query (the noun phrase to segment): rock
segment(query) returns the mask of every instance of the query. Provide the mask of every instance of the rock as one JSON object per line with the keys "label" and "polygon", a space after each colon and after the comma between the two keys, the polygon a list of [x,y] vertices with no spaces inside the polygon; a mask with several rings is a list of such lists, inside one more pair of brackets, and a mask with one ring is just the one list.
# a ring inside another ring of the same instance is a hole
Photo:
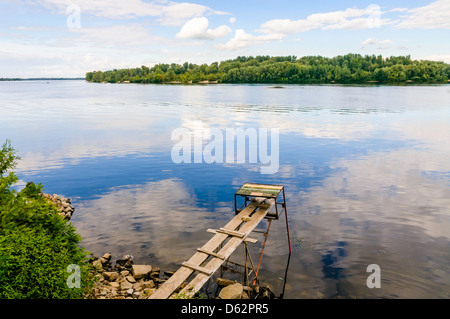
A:
{"label": "rock", "polygon": [[133,289],[131,288],[129,289],[128,290],[127,288],[126,293],[129,295],[133,294]]}
{"label": "rock", "polygon": [[141,295],[142,296],[149,297],[157,290],[154,288],[147,288],[145,289],[144,289]]}
{"label": "rock", "polygon": [[94,267],[95,267],[97,271],[101,271],[103,269],[102,264],[100,259],[95,260],[93,263],[92,263]]}
{"label": "rock", "polygon": [[262,299],[273,299],[275,296],[270,287],[270,286],[267,285],[267,286],[261,288],[264,290],[262,294]]}
{"label": "rock", "polygon": [[120,288],[121,290],[125,290],[132,289],[132,285],[131,283],[127,281],[124,281],[120,283]]}
{"label": "rock", "polygon": [[258,285],[256,285],[253,290],[254,290],[255,294],[259,294],[260,290],[260,286]]}
{"label": "rock", "polygon": [[153,272],[158,272],[159,273],[160,272],[160,268],[158,267],[153,267]]}
{"label": "rock", "polygon": [[116,282],[111,282],[109,283],[111,287],[118,289],[120,286],[120,284]]}
{"label": "rock", "polygon": [[56,194],[51,195],[49,194],[41,194],[42,197],[46,199],[50,202],[55,205],[58,210],[58,214],[68,220],[70,220],[72,215],[75,210],[75,209],[71,204],[71,200],[62,196],[60,196]]}
{"label": "rock", "polygon": [[150,281],[145,281],[141,283],[141,285],[144,290],[148,288],[154,288],[155,286],[155,282],[152,280],[148,280]]}
{"label": "rock", "polygon": [[156,280],[154,279],[159,279],[160,276],[160,272],[156,272],[154,271],[150,273],[150,278]]}
{"label": "rock", "polygon": [[219,286],[225,287],[233,284],[237,282],[235,281],[234,281],[222,278],[218,278],[217,277],[216,282]]}
{"label": "rock", "polygon": [[153,281],[158,284],[162,284],[166,282],[168,280],[157,278],[153,278]]}
{"label": "rock", "polygon": [[125,255],[122,257],[123,258],[116,261],[117,264],[123,267],[127,267],[132,265],[133,263],[133,256],[131,255]]}
{"label": "rock", "polygon": [[120,275],[116,272],[103,272],[103,276],[106,280],[111,281],[112,281],[116,280],[119,276]]}
{"label": "rock", "polygon": [[138,280],[147,277],[148,275],[152,270],[152,266],[150,265],[132,265],[132,273],[135,279]]}
{"label": "rock", "polygon": [[243,292],[243,288],[242,284],[238,283],[235,283],[233,284],[223,288],[219,294],[218,298],[219,297],[221,299],[241,299]]}
{"label": "rock", "polygon": [[132,286],[135,291],[140,291],[144,288],[142,288],[142,284],[140,283],[134,283],[133,286]]}
{"label": "rock", "polygon": [[127,275],[129,276],[126,276],[127,281],[131,283],[136,283],[136,279],[131,275]]}
{"label": "rock", "polygon": [[132,294],[132,297],[135,298],[140,298],[138,297],[142,294],[140,292],[136,291],[135,290]]}
{"label": "rock", "polygon": [[112,256],[111,253],[106,253],[101,257],[107,260],[108,261],[110,261]]}

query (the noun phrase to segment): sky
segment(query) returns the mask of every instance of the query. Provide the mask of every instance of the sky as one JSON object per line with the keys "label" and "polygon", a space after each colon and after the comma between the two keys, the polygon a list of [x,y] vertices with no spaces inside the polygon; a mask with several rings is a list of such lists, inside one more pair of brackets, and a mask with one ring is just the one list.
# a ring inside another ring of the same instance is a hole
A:
{"label": "sky", "polygon": [[194,0],[190,2],[157,0],[0,0],[0,78],[11,77],[27,78],[38,77],[84,77],[87,71],[150,66],[160,63],[210,63],[242,56],[253,56],[262,55],[279,56],[294,55],[298,57],[309,55],[318,55],[330,57],[352,53],[388,56],[409,55],[414,59],[425,59],[450,62],[450,0],[421,0],[407,1],[403,0],[339,1],[322,0],[306,1],[271,0],[219,1]]}

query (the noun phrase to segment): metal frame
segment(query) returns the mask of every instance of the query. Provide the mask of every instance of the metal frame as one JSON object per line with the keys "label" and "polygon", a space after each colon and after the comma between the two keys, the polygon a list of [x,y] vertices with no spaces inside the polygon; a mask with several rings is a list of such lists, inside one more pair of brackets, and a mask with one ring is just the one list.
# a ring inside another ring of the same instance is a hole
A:
{"label": "metal frame", "polygon": [[[267,229],[264,233],[264,241],[256,270],[251,257],[247,244],[243,242],[245,265],[238,265],[244,267],[245,271],[244,276],[244,280],[247,285],[249,284],[249,275],[254,272],[254,278],[251,285],[255,285],[259,281],[258,274],[264,252],[264,250],[267,240],[272,220],[277,220],[284,212],[286,220],[286,229],[289,248],[289,254],[284,279],[283,289],[279,298],[282,299],[284,295],[285,288],[290,259],[292,253],[290,237],[285,193],[285,189],[283,185],[257,184],[259,185],[281,187],[280,191],[276,196],[252,195],[243,195],[238,193],[242,186],[235,192],[234,197],[235,214],[239,214],[242,209],[246,207],[253,197],[263,197],[267,199],[271,198],[275,200],[275,213],[268,213],[265,218],[268,220],[268,225]],[[244,203],[239,209],[237,206],[237,197],[244,197]],[[223,270],[227,268],[228,261],[230,263],[229,258],[225,261],[225,265],[221,265],[221,274],[223,274]],[[278,198],[281,193],[283,201],[278,201]],[[248,258],[252,267],[248,267]],[[255,184],[257,183],[247,183],[249,184]],[[280,210],[278,207],[280,204]]]}
{"label": "metal frame", "polygon": [[[235,192],[234,197],[235,214],[237,214],[245,207],[246,207],[248,202],[250,202],[250,198],[263,197],[268,199],[270,198],[275,199],[275,217],[274,215],[269,213],[266,218],[269,219],[273,219],[278,220],[281,214],[285,212],[287,216],[286,198],[285,195],[285,190],[283,185],[261,184],[256,184],[258,185],[268,186],[281,187],[280,194],[282,191],[283,197],[283,202],[278,202],[278,196],[280,195],[274,196],[266,196],[262,195],[258,196],[254,195],[244,195],[238,194],[239,190]],[[244,204],[239,210],[237,207],[237,196],[244,197]],[[278,209],[278,205],[282,206],[281,207],[281,211],[279,213]],[[256,183],[244,183],[244,185],[247,184],[254,184]]]}

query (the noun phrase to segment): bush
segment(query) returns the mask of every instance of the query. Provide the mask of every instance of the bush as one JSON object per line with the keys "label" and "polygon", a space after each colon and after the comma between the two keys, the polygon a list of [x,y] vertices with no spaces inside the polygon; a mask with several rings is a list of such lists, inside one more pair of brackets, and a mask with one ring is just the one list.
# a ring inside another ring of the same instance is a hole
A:
{"label": "bush", "polygon": [[[17,299],[62,299],[83,298],[85,290],[89,285],[86,279],[88,271],[84,261],[86,255],[72,243],[64,238],[55,238],[48,232],[42,230],[38,231],[29,227],[19,227],[14,230],[5,230],[0,236],[0,298]],[[79,288],[70,288],[66,281],[72,282],[70,276],[73,272],[67,272],[67,267],[72,264],[80,265],[81,274]]]}
{"label": "bush", "polygon": [[[16,299],[29,298],[35,299],[58,298],[82,298],[84,294],[90,287],[92,283],[88,279],[88,267],[87,252],[79,245],[81,238],[72,225],[59,215],[56,207],[40,195],[43,189],[42,184],[27,183],[26,187],[20,191],[13,190],[11,186],[19,180],[14,173],[10,172],[6,175],[6,171],[15,165],[17,157],[8,140],[0,151],[0,294],[0,298],[12,298]],[[80,287],[69,288],[67,280],[74,272],[67,272],[67,267],[73,264],[80,266]]]}

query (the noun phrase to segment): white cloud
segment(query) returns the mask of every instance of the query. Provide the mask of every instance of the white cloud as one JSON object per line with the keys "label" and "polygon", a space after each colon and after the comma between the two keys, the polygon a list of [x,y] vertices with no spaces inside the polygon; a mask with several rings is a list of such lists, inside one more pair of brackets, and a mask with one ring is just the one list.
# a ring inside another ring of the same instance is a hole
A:
{"label": "white cloud", "polygon": [[45,6],[56,9],[60,14],[66,14],[66,9],[70,6],[80,6],[81,15],[86,14],[92,14],[96,16],[105,17],[113,19],[127,19],[139,17],[157,17],[159,22],[163,25],[175,26],[179,26],[188,20],[194,17],[198,17],[207,14],[226,14],[225,12],[217,11],[205,6],[193,3],[181,3],[170,1],[160,1],[146,2],[142,0],[117,0],[113,1],[101,0],[94,1],[90,0],[40,0]]}
{"label": "white cloud", "polygon": [[446,0],[438,0],[426,6],[420,7],[413,9],[407,11],[408,15],[400,16],[404,19],[395,26],[398,28],[409,28],[407,29],[415,28],[432,29],[436,29],[441,28],[446,29],[450,28],[450,1]]}
{"label": "white cloud", "polygon": [[260,31],[268,33],[273,33],[292,34],[304,32],[314,29],[359,29],[374,28],[391,23],[389,19],[381,19],[382,14],[378,6],[372,5],[364,9],[359,9],[349,8],[343,11],[336,11],[332,12],[311,14],[305,19],[294,20],[286,19],[277,19],[268,21],[262,25]]}
{"label": "white cloud", "polygon": [[362,42],[361,43],[361,44],[363,48],[367,46],[378,45],[378,48],[376,49],[386,49],[391,48],[394,43],[390,40],[379,40],[375,38],[369,38]]}
{"label": "white cloud", "polygon": [[397,12],[404,12],[410,10],[407,8],[393,8],[395,9],[391,9],[385,12],[388,12],[386,13]]}
{"label": "white cloud", "polygon": [[209,24],[209,20],[205,17],[201,17],[197,18],[194,18],[185,23],[179,32],[177,33],[176,38],[183,39],[190,39],[211,40],[224,37],[232,31],[230,27],[223,25],[215,29],[208,29]]}
{"label": "white cloud", "polygon": [[[175,261],[180,263],[192,254],[192,247],[196,245],[201,246],[211,238],[211,234],[207,233],[204,229],[218,227],[225,221],[210,218],[219,214],[198,206],[196,196],[189,187],[179,180],[175,179],[163,179],[156,182],[151,182],[140,185],[131,185],[111,188],[107,193],[103,194],[92,200],[85,200],[77,202],[77,213],[73,220],[77,224],[77,229],[83,238],[84,245],[91,251],[109,251],[116,256],[121,256],[126,253],[129,247],[133,247],[133,253],[137,256],[147,256],[149,251],[156,255],[160,263],[169,264]],[[171,194],[170,204],[166,199],[167,194]],[[123,246],[121,240],[125,237],[127,238]],[[221,209],[223,205],[219,204],[217,210]],[[132,231],[138,227],[141,231]],[[111,221],[105,224],[104,220]],[[100,239],[98,234],[103,234]],[[187,213],[190,217],[186,218]]]}
{"label": "white cloud", "polygon": [[286,36],[283,34],[269,33],[261,35],[256,36],[251,34],[246,33],[243,29],[237,29],[235,32],[235,36],[225,44],[217,44],[217,48],[221,50],[236,50],[244,48],[254,44],[256,44],[276,40],[281,40]]}
{"label": "white cloud", "polygon": [[338,11],[322,13],[317,13],[309,15],[306,19],[293,20],[287,19],[274,19],[263,23],[257,31],[262,35],[254,35],[247,33],[242,29],[236,30],[234,38],[230,40],[225,44],[218,45],[217,48],[227,50],[235,50],[244,48],[254,44],[276,40],[280,40],[289,35],[304,32],[315,29],[356,29],[377,28],[383,25],[393,23],[388,19],[381,19],[382,13],[379,6],[373,5],[369,5],[366,9],[361,9],[349,8],[343,11]]}

